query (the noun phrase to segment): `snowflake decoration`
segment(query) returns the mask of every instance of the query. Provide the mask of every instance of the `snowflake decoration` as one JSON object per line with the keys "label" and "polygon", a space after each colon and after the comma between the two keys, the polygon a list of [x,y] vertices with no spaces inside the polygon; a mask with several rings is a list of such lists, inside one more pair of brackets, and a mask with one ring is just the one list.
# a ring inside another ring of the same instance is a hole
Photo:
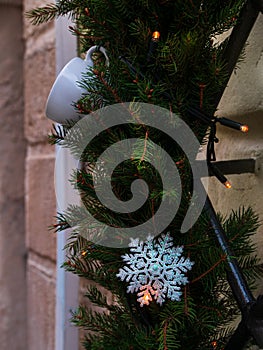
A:
{"label": "snowflake decoration", "polygon": [[161,306],[167,297],[173,301],[179,301],[182,293],[181,286],[187,284],[188,280],[185,273],[192,268],[194,263],[188,258],[182,257],[183,247],[173,247],[173,238],[169,234],[162,234],[155,243],[153,237],[149,236],[145,242],[136,239],[132,239],[129,245],[131,254],[126,254],[121,257],[128,265],[120,269],[117,275],[121,280],[129,282],[127,293],[139,292],[137,294],[141,308],[144,304],[148,305],[154,298]]}

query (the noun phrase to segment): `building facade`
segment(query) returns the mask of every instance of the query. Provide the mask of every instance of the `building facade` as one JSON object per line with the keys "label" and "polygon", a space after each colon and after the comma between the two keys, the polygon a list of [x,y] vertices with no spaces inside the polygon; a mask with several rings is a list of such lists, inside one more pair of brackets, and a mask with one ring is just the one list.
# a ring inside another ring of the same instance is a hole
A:
{"label": "building facade", "polygon": [[[21,0],[0,0],[1,36],[0,65],[0,146],[1,152],[0,185],[0,306],[1,313],[0,332],[1,349],[22,350],[68,350],[65,345],[59,345],[56,320],[58,271],[57,262],[57,235],[48,230],[56,214],[56,204],[54,180],[55,148],[47,143],[47,136],[53,125],[44,115],[46,99],[56,75],[56,61],[60,52],[57,45],[57,33],[54,23],[32,26],[25,17],[25,11],[45,3],[44,1]],[[218,114],[249,124],[250,128],[249,134],[245,135],[221,128],[218,132],[220,143],[217,147],[218,160],[255,158],[257,166],[254,173],[229,176],[233,189],[227,190],[214,179],[209,179],[209,194],[217,210],[226,214],[242,205],[251,205],[263,219],[262,199],[263,195],[263,105],[262,99],[263,85],[263,48],[262,43],[263,19],[260,15],[250,35],[246,49],[246,58],[232,77],[219,106]],[[263,257],[263,226],[255,237],[259,255]]]}

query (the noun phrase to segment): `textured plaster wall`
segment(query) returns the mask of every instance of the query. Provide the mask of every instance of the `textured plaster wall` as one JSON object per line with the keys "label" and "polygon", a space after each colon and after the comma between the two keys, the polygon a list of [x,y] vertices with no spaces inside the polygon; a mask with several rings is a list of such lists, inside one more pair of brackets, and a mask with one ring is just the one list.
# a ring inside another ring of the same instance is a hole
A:
{"label": "textured plaster wall", "polygon": [[23,54],[24,48],[22,36],[22,8],[17,0],[14,4],[0,2],[0,41],[1,45],[0,56],[0,163],[0,288],[0,349],[23,350],[27,349],[26,338],[26,263],[24,205],[24,177],[25,145],[23,122]]}
{"label": "textured plaster wall", "polygon": [[[28,345],[27,350],[55,350],[55,314],[56,260],[56,235],[47,228],[53,223],[56,212],[56,205],[54,185],[54,148],[47,144],[47,136],[51,129],[51,125],[44,113],[46,100],[55,77],[55,39],[54,24],[46,24],[39,26],[32,26],[24,16],[24,34],[25,44],[24,67],[24,88],[25,110],[24,116],[25,134],[27,145],[25,165],[26,170],[25,179],[25,185],[26,195],[25,199],[26,211],[26,245],[28,250],[27,269],[27,325]],[[24,11],[43,5],[43,1],[24,0]]]}
{"label": "textured plaster wall", "polygon": [[[232,189],[226,190],[216,179],[210,179],[209,184],[209,192],[216,209],[224,214],[228,214],[232,209],[236,210],[241,206],[252,206],[259,215],[263,223],[263,208],[262,204],[263,196],[263,91],[263,45],[262,41],[263,25],[263,15],[260,15],[248,39],[245,51],[245,59],[239,64],[239,68],[231,77],[229,84],[221,101],[217,115],[231,118],[249,125],[250,129],[249,134],[243,134],[236,131],[221,126],[218,130],[218,136],[221,142],[216,146],[217,156],[217,160],[225,160],[249,158],[253,158],[257,159],[256,174],[229,175],[228,178],[232,184]],[[263,227],[262,225],[254,239],[257,245],[257,253],[263,258]],[[261,292],[263,292],[263,283],[261,283]]]}

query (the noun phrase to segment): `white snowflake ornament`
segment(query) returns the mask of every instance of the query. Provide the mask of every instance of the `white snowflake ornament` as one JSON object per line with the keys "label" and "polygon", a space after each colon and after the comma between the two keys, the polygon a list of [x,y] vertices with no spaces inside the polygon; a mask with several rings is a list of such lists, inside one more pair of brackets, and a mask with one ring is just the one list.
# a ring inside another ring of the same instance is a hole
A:
{"label": "white snowflake ornament", "polygon": [[188,258],[182,257],[183,247],[173,247],[173,240],[169,233],[161,235],[154,243],[154,238],[149,236],[145,242],[136,239],[132,239],[129,245],[131,254],[126,254],[122,256],[127,265],[120,269],[117,275],[121,280],[129,282],[127,290],[128,293],[138,292],[137,295],[141,307],[148,304],[154,298],[161,306],[167,297],[173,301],[179,301],[182,293],[181,286],[187,284],[188,280],[185,273],[192,268],[194,263]]}

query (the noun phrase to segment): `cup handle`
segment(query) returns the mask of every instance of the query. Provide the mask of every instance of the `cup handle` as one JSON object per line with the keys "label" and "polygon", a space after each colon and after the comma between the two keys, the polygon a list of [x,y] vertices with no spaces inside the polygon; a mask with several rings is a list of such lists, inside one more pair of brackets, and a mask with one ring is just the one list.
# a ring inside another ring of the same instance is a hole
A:
{"label": "cup handle", "polygon": [[85,63],[86,61],[88,66],[93,67],[93,65],[92,54],[97,51],[98,51],[102,52],[105,57],[105,62],[106,66],[109,66],[109,59],[105,48],[101,46],[93,46],[87,51],[85,59]]}

